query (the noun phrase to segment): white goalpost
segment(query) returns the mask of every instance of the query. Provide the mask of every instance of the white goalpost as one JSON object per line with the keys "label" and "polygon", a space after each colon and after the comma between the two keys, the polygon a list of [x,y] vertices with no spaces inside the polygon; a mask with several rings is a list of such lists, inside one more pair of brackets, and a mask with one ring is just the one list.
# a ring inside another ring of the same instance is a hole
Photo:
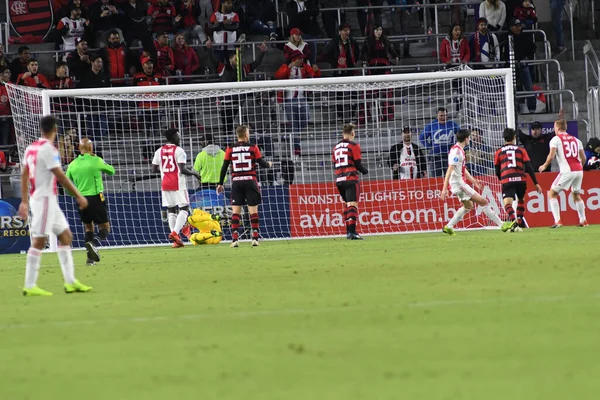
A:
{"label": "white goalpost", "polygon": [[[267,238],[330,236],[344,234],[343,207],[333,181],[332,148],[340,140],[343,123],[357,122],[356,140],[362,147],[363,161],[370,173],[361,179],[358,232],[366,234],[437,231],[459,205],[458,200],[440,201],[438,196],[444,178],[435,175],[432,149],[421,145],[419,136],[436,117],[439,108],[447,109],[447,118],[461,127],[479,131],[467,152],[469,166],[485,185],[483,193],[498,214],[504,213],[499,199],[500,185],[493,171],[493,151],[503,143],[502,132],[506,127],[515,127],[513,80],[511,69],[470,70],[467,66],[442,72],[226,83],[60,90],[44,90],[7,84],[20,154],[39,136],[39,121],[43,115],[55,115],[59,120],[58,146],[64,167],[76,156],[75,146],[81,137],[90,137],[95,143],[95,152],[116,168],[115,177],[105,177],[105,191],[112,228],[108,246],[167,244],[168,226],[160,202],[160,178],[151,171],[151,156],[163,142],[166,128],[178,128],[190,166],[208,140],[224,148],[235,140],[234,129],[239,124],[250,125],[252,140],[257,143],[266,159],[274,161],[274,169],[258,171],[263,201],[260,208],[261,236]],[[218,196],[210,185],[202,187],[190,178],[189,182],[191,206],[226,216],[230,213],[228,183],[225,195]],[[410,127],[412,143],[419,146],[425,161],[402,157],[406,163],[395,168],[390,161],[390,148],[403,140],[403,126]],[[83,247],[83,232],[74,201],[67,194],[60,194],[59,199],[74,233],[74,247]],[[488,223],[484,216],[473,212],[458,228],[486,228]],[[434,142],[448,139],[439,129],[431,132]],[[242,217],[244,228],[249,229],[247,217]],[[229,228],[223,227],[226,239],[230,237]],[[395,179],[398,171],[408,179]]]}

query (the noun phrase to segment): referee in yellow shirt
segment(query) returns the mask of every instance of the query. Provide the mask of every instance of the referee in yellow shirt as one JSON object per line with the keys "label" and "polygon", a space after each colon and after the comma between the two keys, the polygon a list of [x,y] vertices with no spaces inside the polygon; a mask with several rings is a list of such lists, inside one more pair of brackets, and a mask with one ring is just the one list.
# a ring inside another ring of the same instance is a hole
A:
{"label": "referee in yellow shirt", "polygon": [[[96,262],[100,261],[100,257],[96,247],[100,240],[105,240],[108,236],[110,227],[104,194],[104,188],[102,178],[102,172],[112,176],[115,172],[115,168],[104,162],[103,159],[93,154],[93,142],[87,138],[81,138],[79,145],[80,155],[69,164],[66,175],[74,184],[75,186],[88,201],[88,207],[83,210],[79,210],[80,216],[85,228],[85,245],[87,252],[87,265],[95,265]],[[94,224],[98,225],[98,234],[96,240],[94,236]]]}

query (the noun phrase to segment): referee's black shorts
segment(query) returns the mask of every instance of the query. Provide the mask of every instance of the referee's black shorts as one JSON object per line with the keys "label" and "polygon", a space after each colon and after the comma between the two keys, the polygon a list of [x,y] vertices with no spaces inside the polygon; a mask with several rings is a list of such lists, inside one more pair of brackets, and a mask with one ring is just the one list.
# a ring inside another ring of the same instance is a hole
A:
{"label": "referee's black shorts", "polygon": [[358,202],[360,195],[360,188],[358,180],[345,180],[347,181],[336,182],[336,186],[342,198],[346,203],[353,202]]}
{"label": "referee's black shorts", "polygon": [[250,206],[256,206],[260,204],[261,200],[261,196],[260,189],[257,182],[254,180],[245,180],[241,181],[236,181],[232,182],[232,188],[231,197],[232,205],[237,206],[247,205]]}
{"label": "referee's black shorts", "polygon": [[92,196],[84,196],[88,201],[88,207],[83,210],[79,210],[81,221],[85,224],[95,223],[96,224],[103,224],[108,222],[108,215],[106,207],[106,202],[103,194],[102,193]]}
{"label": "referee's black shorts", "polygon": [[503,199],[508,198],[513,198],[513,199],[517,198],[520,200],[524,200],[527,188],[526,186],[526,182],[510,182],[508,183],[502,184],[502,191]]}

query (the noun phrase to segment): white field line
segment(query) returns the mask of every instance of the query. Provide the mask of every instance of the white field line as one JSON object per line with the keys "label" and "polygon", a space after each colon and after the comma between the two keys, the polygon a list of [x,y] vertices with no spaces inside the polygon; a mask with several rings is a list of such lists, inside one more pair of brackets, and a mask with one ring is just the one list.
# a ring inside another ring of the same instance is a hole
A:
{"label": "white field line", "polygon": [[499,305],[505,303],[552,303],[571,300],[600,299],[600,293],[585,295],[556,295],[525,297],[503,297],[484,299],[457,299],[407,302],[400,304],[367,307],[359,306],[336,306],[319,308],[279,309],[244,311],[221,313],[205,313],[140,317],[124,317],[116,318],[58,321],[42,321],[31,323],[10,323],[0,324],[0,332],[20,328],[59,327],[112,324],[134,323],[171,322],[207,319],[220,319],[224,318],[237,319],[242,319],[265,316],[290,316],[304,314],[324,314],[342,312],[412,309],[419,308],[436,308],[460,306]]}

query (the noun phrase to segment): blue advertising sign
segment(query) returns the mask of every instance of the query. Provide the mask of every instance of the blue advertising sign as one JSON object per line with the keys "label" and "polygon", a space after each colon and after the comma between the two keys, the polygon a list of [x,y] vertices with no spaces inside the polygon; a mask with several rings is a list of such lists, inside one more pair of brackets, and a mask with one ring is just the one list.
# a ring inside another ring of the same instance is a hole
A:
{"label": "blue advertising sign", "polygon": [[20,203],[20,199],[9,198],[0,200],[0,254],[17,253],[27,250],[30,245],[29,228],[26,222],[21,219],[18,215],[18,207]]}

